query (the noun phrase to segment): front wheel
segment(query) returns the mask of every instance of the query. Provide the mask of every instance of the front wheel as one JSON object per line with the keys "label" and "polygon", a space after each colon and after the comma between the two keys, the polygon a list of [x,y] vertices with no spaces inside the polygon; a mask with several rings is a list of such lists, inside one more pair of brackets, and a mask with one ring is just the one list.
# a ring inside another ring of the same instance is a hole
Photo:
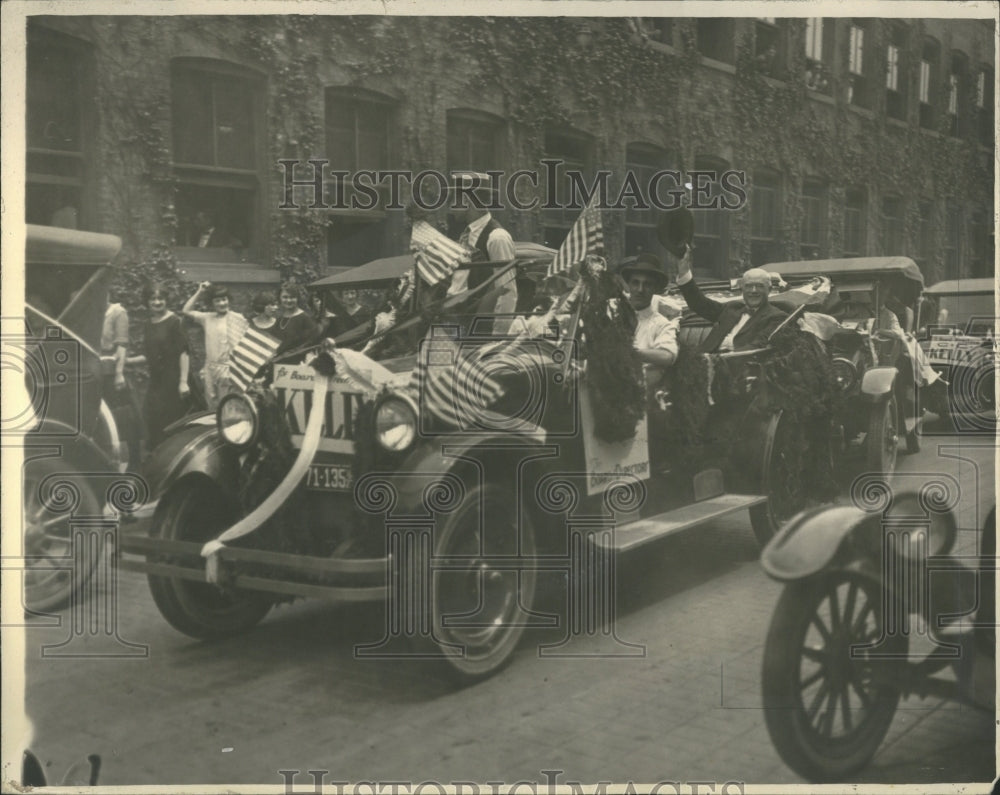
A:
{"label": "front wheel", "polygon": [[890,397],[871,408],[868,431],[865,442],[866,450],[866,463],[869,471],[883,474],[887,476],[894,473],[899,444],[897,403]]}
{"label": "front wheel", "polygon": [[751,526],[762,549],[787,520],[804,508],[806,503],[805,482],[803,476],[805,463],[804,448],[804,429],[787,412],[781,411],[771,417],[764,440],[761,489],[767,498],[766,502],[750,508]]}
{"label": "front wheel", "polygon": [[874,580],[852,572],[834,572],[787,585],[777,604],[766,639],[762,677],[765,722],[775,748],[788,766],[812,782],[839,781],[862,768],[874,755],[890,727],[901,694],[893,682],[893,673],[906,655],[908,643],[902,634],[883,637],[883,588]]}
{"label": "front wheel", "polygon": [[[456,509],[434,528],[434,570],[413,561],[408,562],[407,569],[422,568],[430,578],[427,603],[417,605],[420,626],[430,628],[430,634],[418,634],[411,639],[415,649],[443,664],[445,672],[462,684],[490,677],[509,662],[528,623],[536,589],[537,571],[532,565],[536,558],[536,544],[533,527],[527,517],[518,523],[518,507],[510,492],[493,485],[470,488]],[[517,558],[529,564],[523,569],[516,566]],[[419,593],[410,590],[410,598],[420,598]]]}
{"label": "front wheel", "polygon": [[[206,582],[149,574],[148,584],[155,603],[166,620],[180,632],[199,639],[210,639],[238,634],[249,630],[262,620],[272,606],[272,599],[263,593],[222,587]],[[238,519],[238,512],[212,482],[196,482],[179,485],[176,490],[167,496],[162,516],[151,532],[164,539],[203,542],[213,539]]]}

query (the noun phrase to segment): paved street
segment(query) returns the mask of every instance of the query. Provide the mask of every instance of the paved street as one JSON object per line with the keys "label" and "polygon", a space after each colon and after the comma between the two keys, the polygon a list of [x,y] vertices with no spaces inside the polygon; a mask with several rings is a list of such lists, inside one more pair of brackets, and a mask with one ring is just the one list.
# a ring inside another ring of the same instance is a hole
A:
{"label": "paved street", "polygon": [[[309,602],[280,607],[248,636],[215,643],[199,643],[175,632],[160,618],[141,575],[123,572],[119,580],[120,639],[148,646],[148,657],[41,659],[40,645],[61,642],[68,630],[60,627],[28,631],[27,710],[36,727],[35,751],[52,770],[61,770],[85,752],[103,754],[102,784],[115,785],[223,783],[282,784],[281,770],[300,770],[303,791],[311,788],[306,770],[328,770],[326,781],[546,781],[544,770],[559,770],[558,781],[717,781],[730,781],[793,783],[801,780],[780,761],[769,740],[761,707],[760,674],[764,637],[780,587],[763,574],[748,519],[742,512],[723,522],[666,539],[618,560],[617,644],[602,636],[576,638],[569,648],[579,658],[539,658],[536,645],[558,637],[534,637],[525,642],[512,665],[488,681],[460,690],[444,683],[422,662],[354,660],[353,645],[381,639],[385,608]],[[954,703],[910,698],[901,704],[887,740],[859,781],[896,782],[985,781],[994,778],[993,716]],[[985,507],[994,500],[995,469],[989,439],[926,437],[921,454],[900,458],[901,472],[950,472],[963,486],[959,550],[973,551]],[[117,648],[109,639],[83,636],[71,648],[86,653]],[[642,656],[586,656],[631,648],[625,644],[642,644]]]}

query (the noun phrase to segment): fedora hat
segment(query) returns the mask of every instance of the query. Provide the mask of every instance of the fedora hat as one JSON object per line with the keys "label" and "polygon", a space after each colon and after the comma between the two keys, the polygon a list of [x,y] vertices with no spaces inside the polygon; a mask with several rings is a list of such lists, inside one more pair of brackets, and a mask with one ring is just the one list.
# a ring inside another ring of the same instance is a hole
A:
{"label": "fedora hat", "polygon": [[667,286],[669,279],[667,275],[662,269],[659,259],[651,253],[645,252],[625,261],[621,266],[619,272],[626,283],[634,275],[641,274],[653,277],[657,282],[656,292],[662,291]]}
{"label": "fedora hat", "polygon": [[694,216],[688,207],[683,206],[678,208],[670,210],[664,212],[657,227],[657,237],[662,246],[677,258],[683,257],[687,246],[691,243],[694,233]]}

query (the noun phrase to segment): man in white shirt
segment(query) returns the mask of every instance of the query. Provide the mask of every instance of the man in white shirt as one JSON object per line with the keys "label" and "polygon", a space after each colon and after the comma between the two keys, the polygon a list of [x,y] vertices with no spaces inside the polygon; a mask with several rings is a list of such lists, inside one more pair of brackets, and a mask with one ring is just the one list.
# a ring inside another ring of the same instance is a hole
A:
{"label": "man in white shirt", "polygon": [[[458,189],[453,206],[449,209],[453,218],[466,222],[466,226],[458,240],[473,251],[472,262],[509,262],[515,258],[516,252],[512,235],[496,221],[485,207],[490,205],[493,199],[487,175],[473,172],[454,174]],[[476,287],[492,275],[493,269],[473,267],[454,271],[447,295],[452,296]],[[502,291],[491,311],[497,314],[513,314],[517,302],[516,273],[512,268],[495,286]],[[505,330],[495,326],[495,334]]]}
{"label": "man in white shirt", "polygon": [[653,295],[663,291],[668,282],[668,278],[661,268],[658,258],[649,253],[642,253],[631,263],[621,268],[621,275],[629,290],[629,302],[636,312],[638,323],[634,337],[634,346],[639,358],[643,363],[647,387],[654,386],[662,380],[665,369],[674,363],[678,354],[677,329],[680,322],[676,319],[670,321],[652,306]]}

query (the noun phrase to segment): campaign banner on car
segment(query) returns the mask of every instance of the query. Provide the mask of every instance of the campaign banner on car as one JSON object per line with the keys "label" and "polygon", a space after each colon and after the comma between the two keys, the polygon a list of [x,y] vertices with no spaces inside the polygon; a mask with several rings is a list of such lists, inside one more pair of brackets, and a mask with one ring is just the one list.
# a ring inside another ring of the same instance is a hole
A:
{"label": "campaign banner on car", "polygon": [[981,337],[956,336],[952,335],[934,335],[931,339],[928,355],[928,359],[932,365],[948,365],[975,368],[989,365],[994,355],[992,342]]}
{"label": "campaign banner on car", "polygon": [[[367,357],[352,351],[348,367],[338,360],[338,374],[330,377],[324,408],[324,420],[315,462],[311,464],[305,478],[306,487],[313,490],[330,491],[349,491],[353,484],[352,459],[354,452],[356,421],[359,410],[381,385],[398,381],[399,377],[372,360],[364,361]],[[274,370],[273,388],[285,409],[285,415],[290,427],[292,443],[297,448],[301,447],[312,402],[313,380],[318,374],[308,365],[276,364]]]}
{"label": "campaign banner on car", "polygon": [[588,496],[603,492],[607,486],[623,477],[645,480],[650,477],[650,466],[648,444],[647,420],[644,415],[637,425],[635,436],[631,439],[622,442],[610,443],[597,438],[593,432],[595,421],[587,389],[580,389],[581,420],[587,471],[587,484]]}

